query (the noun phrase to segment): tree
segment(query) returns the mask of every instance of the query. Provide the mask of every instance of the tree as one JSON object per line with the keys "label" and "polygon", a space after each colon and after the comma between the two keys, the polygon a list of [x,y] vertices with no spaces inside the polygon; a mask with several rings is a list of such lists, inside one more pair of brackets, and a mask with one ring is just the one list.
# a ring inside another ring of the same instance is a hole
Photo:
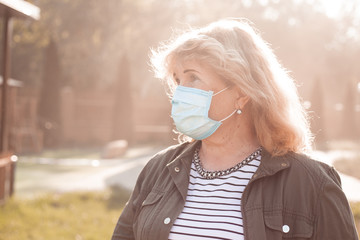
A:
{"label": "tree", "polygon": [[343,125],[341,129],[341,136],[346,139],[353,140],[357,140],[358,138],[357,131],[358,131],[357,127],[356,118],[355,108],[356,102],[355,96],[357,88],[352,84],[354,83],[350,82],[349,82],[347,86],[346,93],[344,97],[344,101],[343,118]]}
{"label": "tree", "polygon": [[311,102],[311,106],[310,111],[311,109],[311,129],[315,136],[315,142],[316,146],[321,148],[324,144],[326,140],[326,136],[324,122],[324,106],[323,102],[324,100],[323,87],[321,83],[319,78],[318,77],[315,81],[312,91],[310,102]]}
{"label": "tree", "polygon": [[114,119],[113,136],[114,140],[120,139],[124,139],[130,142],[132,141],[133,131],[133,119],[132,115],[133,113],[132,108],[133,110],[132,100],[131,87],[130,66],[128,58],[124,55],[120,61],[119,68],[119,74],[114,84],[115,85],[114,89],[116,89],[115,93],[114,115]]}
{"label": "tree", "polygon": [[62,86],[62,78],[60,62],[59,60],[57,47],[55,42],[51,40],[49,45],[45,50],[43,74],[42,79],[42,85],[39,100],[38,112],[40,121],[40,127],[44,132],[44,145],[47,147],[54,147],[58,145],[61,136],[60,109],[60,90]]}

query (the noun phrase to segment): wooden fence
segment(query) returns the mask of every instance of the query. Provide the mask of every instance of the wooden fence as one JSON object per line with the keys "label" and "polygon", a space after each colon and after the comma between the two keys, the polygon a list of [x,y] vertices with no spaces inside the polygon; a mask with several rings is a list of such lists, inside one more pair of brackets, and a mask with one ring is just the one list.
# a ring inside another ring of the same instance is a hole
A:
{"label": "wooden fence", "polygon": [[[75,92],[71,89],[64,89],[61,95],[61,124],[63,136],[63,141],[83,144],[104,143],[113,140],[113,131],[116,124],[115,109],[116,100],[115,95],[104,92],[89,91]],[[170,104],[165,95],[144,98],[134,97],[135,101],[129,101],[129,108],[132,108],[132,117],[133,141],[137,142],[152,141],[168,141],[174,138],[172,131],[172,123],[170,117]],[[123,118],[130,116],[120,116]]]}

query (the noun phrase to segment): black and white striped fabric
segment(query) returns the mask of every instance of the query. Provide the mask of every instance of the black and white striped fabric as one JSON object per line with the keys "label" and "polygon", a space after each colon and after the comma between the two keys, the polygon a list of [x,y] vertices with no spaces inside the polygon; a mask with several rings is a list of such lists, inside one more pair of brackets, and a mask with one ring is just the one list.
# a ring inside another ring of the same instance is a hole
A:
{"label": "black and white striped fabric", "polygon": [[221,177],[209,180],[202,177],[198,174],[193,163],[191,167],[190,180],[186,202],[182,212],[175,221],[172,228],[169,236],[169,240],[203,240],[207,239],[230,240],[244,240],[243,229],[243,223],[241,209],[241,202],[242,194],[249,181],[260,164],[261,154],[256,158],[235,172]]}

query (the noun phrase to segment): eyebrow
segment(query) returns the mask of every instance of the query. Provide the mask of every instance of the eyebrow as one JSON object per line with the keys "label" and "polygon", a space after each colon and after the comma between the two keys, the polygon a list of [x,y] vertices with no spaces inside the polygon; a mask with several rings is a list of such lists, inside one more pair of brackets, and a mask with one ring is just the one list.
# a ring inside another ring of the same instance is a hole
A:
{"label": "eyebrow", "polygon": [[199,73],[197,70],[193,69],[187,69],[182,72],[185,73],[193,71]]}

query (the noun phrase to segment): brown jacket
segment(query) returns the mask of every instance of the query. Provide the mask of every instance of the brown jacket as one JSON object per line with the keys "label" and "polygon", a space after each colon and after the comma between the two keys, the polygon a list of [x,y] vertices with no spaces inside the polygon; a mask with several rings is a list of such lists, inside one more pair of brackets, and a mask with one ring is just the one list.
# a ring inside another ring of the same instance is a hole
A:
{"label": "brown jacket", "polygon": [[[340,179],[334,168],[327,165],[310,159],[304,155],[293,153],[280,157],[271,157],[269,153],[263,150],[261,164],[243,193],[241,210],[243,215],[245,240],[307,239],[320,240],[353,240],[358,239],[352,214],[347,200],[341,189]],[[112,240],[136,239],[141,240],[167,240],[173,223],[184,207],[188,187],[190,167],[194,152],[199,142],[192,142],[171,147],[159,153],[152,158],[140,174],[134,190],[119,219],[113,234]]]}

